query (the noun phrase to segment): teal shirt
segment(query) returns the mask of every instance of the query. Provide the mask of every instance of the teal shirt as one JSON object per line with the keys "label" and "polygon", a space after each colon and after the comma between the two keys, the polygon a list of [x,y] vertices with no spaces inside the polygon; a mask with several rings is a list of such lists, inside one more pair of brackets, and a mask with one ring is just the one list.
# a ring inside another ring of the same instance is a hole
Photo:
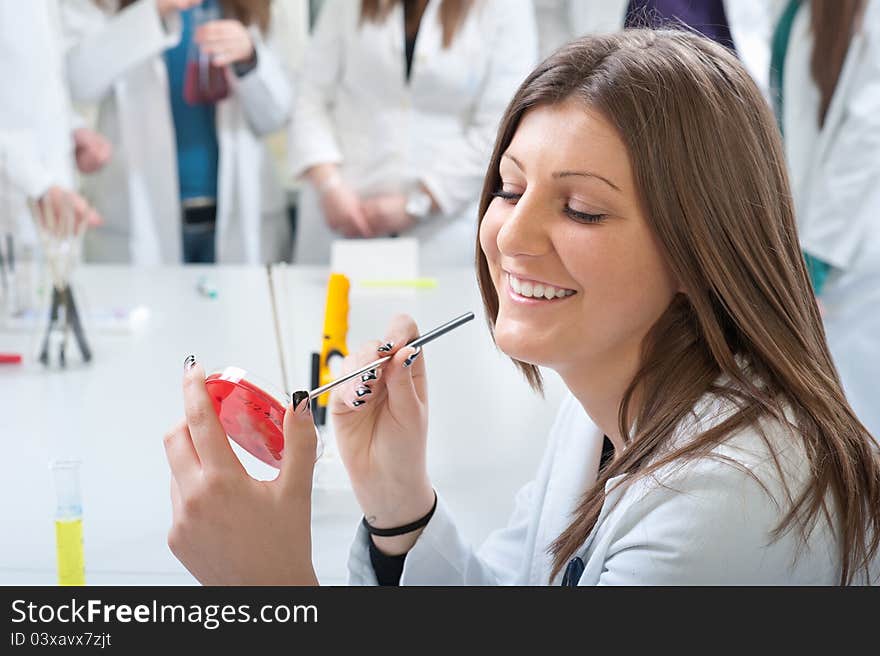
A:
{"label": "teal shirt", "polygon": [[[177,167],[181,200],[203,197],[217,198],[219,150],[215,119],[215,105],[209,104],[192,106],[185,102],[183,94],[185,75],[189,52],[193,46],[193,9],[181,11],[182,29],[181,40],[177,46],[164,52],[164,56],[168,72],[171,107],[175,130],[177,153]],[[216,0],[204,0],[202,7],[216,6]]]}

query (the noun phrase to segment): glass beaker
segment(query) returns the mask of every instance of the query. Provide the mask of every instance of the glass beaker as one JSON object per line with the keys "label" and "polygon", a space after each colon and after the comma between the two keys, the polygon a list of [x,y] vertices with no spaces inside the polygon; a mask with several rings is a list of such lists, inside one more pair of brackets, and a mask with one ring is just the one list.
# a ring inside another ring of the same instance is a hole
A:
{"label": "glass beaker", "polygon": [[[189,48],[185,70],[183,95],[186,102],[191,105],[214,104],[228,96],[230,92],[227,67],[214,65],[210,55],[202,51],[193,38]],[[193,36],[199,27],[209,22],[218,20],[222,17],[219,7],[212,5],[207,6],[197,6],[191,9],[193,19],[192,30]]]}

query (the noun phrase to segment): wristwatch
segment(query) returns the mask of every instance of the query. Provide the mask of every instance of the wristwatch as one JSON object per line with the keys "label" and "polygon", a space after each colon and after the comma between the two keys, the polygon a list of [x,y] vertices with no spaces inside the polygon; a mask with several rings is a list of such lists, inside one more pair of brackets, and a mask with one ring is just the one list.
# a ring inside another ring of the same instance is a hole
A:
{"label": "wristwatch", "polygon": [[421,188],[415,188],[407,195],[405,207],[406,213],[420,222],[424,221],[430,216],[433,203],[431,196]]}

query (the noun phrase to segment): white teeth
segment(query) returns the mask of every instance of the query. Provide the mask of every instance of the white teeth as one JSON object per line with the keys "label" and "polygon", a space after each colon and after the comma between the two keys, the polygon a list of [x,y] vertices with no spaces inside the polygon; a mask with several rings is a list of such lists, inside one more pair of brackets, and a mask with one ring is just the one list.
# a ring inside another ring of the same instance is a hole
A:
{"label": "white teeth", "polygon": [[535,283],[528,281],[523,281],[517,278],[512,275],[508,274],[508,278],[511,289],[518,295],[529,298],[542,298],[547,300],[551,300],[555,298],[561,298],[575,294],[574,290],[558,289],[552,286],[541,283]]}

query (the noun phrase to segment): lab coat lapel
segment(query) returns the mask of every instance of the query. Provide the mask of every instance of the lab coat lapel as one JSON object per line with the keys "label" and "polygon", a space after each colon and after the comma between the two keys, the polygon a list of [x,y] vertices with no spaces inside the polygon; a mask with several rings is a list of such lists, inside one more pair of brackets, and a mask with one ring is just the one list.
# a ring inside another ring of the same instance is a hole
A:
{"label": "lab coat lapel", "polygon": [[626,477],[625,473],[607,480],[605,487],[605,499],[596,522],[592,530],[581,547],[576,554],[586,564],[578,584],[587,586],[596,585],[601,575],[604,564],[604,558],[590,558],[589,553],[597,536],[609,514],[619,502],[628,487],[619,483]]}
{"label": "lab coat lapel", "polygon": [[[852,38],[837,85],[831,99],[826,117],[820,135],[820,141],[817,153],[818,157],[813,161],[822,162],[826,159],[827,153],[837,135],[839,125],[844,117],[846,103],[849,99],[857,64],[865,58],[865,36],[863,31],[857,31]],[[816,171],[816,175],[820,174]]]}
{"label": "lab coat lapel", "polygon": [[[547,547],[565,530],[585,492],[596,483],[604,436],[584,412],[586,421],[572,428],[565,445],[559,444],[559,451],[574,456],[556,459],[549,475],[544,509],[539,520],[530,576],[530,583],[534,585],[546,585],[552,567],[551,558],[547,552]],[[561,580],[561,574],[557,577],[556,584]],[[573,454],[584,454],[580,458]]]}
{"label": "lab coat lapel", "polygon": [[[415,45],[411,67],[410,86],[414,85],[422,65],[426,62],[437,61],[437,55],[442,48],[442,27],[439,22],[438,8],[440,4],[439,0],[433,0],[428,2],[421,20]],[[405,39],[401,29],[401,45],[405,48]],[[403,51],[401,51],[401,62],[405,61],[403,57]],[[474,7],[471,11],[477,11],[480,7]],[[400,20],[403,21],[403,15]]]}
{"label": "lab coat lapel", "polygon": [[388,44],[392,65],[389,70],[394,72],[395,81],[402,89],[405,85],[406,80],[405,73],[405,43],[404,12],[402,3],[397,3],[390,12],[383,25]]}
{"label": "lab coat lapel", "polygon": [[[174,161],[176,149],[173,133],[169,126],[173,125],[169,104],[166,99],[168,86],[167,73],[163,62],[158,59],[146,62],[115,83],[116,96],[122,143],[131,165],[126,177],[128,196],[127,219],[130,223],[129,244],[131,261],[140,265],[154,265],[164,262],[179,262],[181,258],[180,209],[177,175],[167,170],[147,167],[143,163],[158,161]],[[152,130],[146,131],[142,116],[149,116]]]}

